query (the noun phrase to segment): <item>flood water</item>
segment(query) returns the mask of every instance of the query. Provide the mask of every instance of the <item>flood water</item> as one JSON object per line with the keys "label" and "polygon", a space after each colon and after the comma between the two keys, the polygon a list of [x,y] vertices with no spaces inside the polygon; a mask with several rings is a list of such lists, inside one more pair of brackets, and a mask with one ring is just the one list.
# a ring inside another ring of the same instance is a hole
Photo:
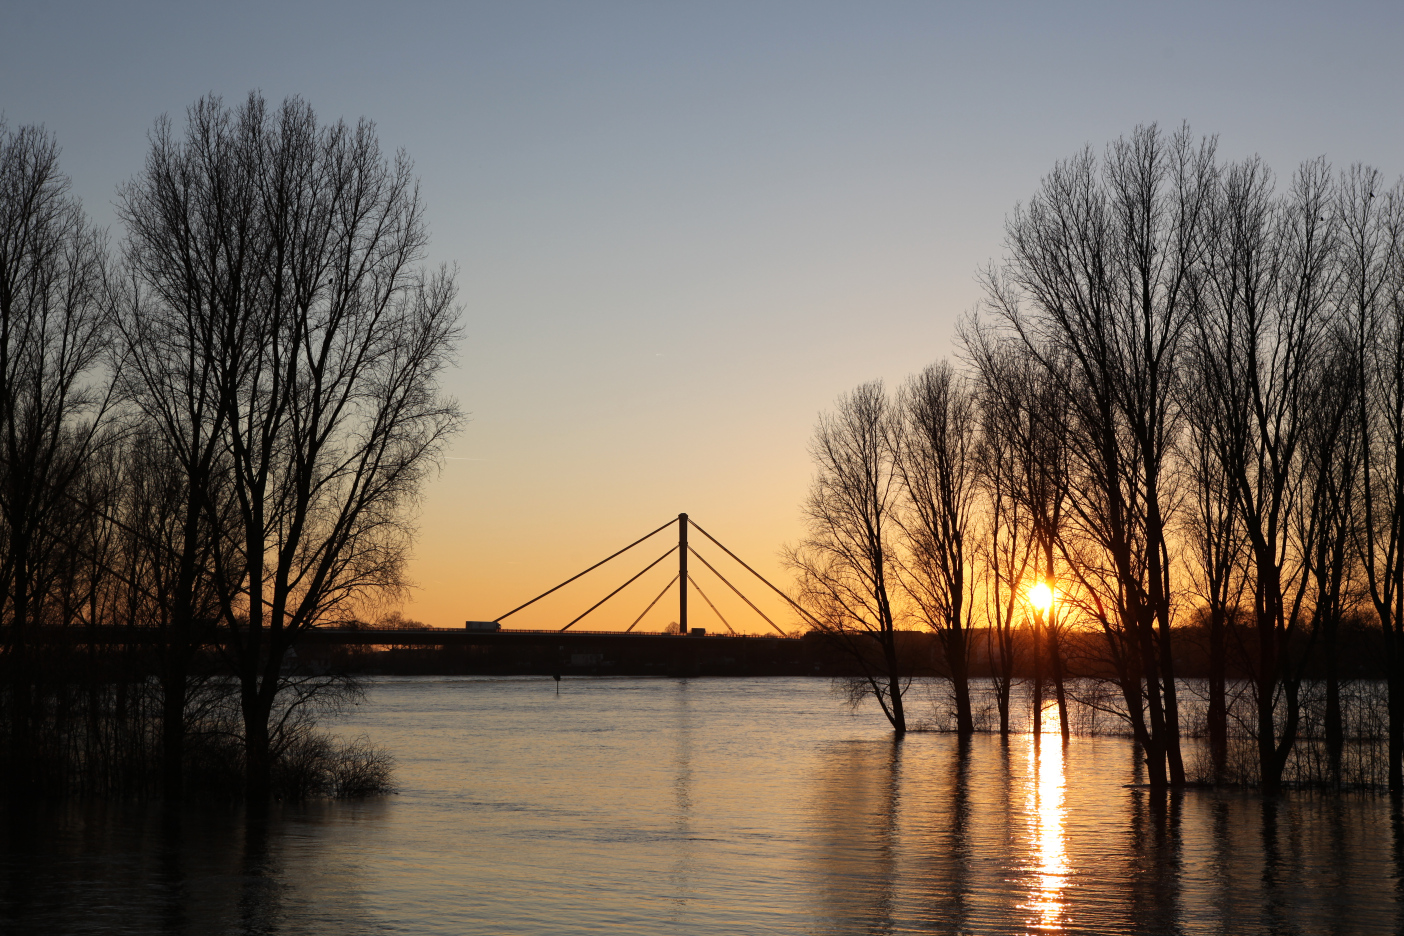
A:
{"label": "flood water", "polygon": [[356,715],[335,727],[343,735],[363,734],[396,753],[401,794],[374,801],[288,807],[259,822],[225,809],[66,806],[7,811],[0,844],[0,933],[510,934],[1189,933],[1392,933],[1404,930],[1404,825],[1384,796],[1293,793],[1266,803],[1254,794],[1195,790],[1161,798],[1135,786],[1130,743],[1112,738],[975,738],[964,750],[950,734],[913,734],[896,743],[876,710],[850,714],[824,681],[796,679],[566,679],[558,695],[551,679],[425,678],[377,679]]}

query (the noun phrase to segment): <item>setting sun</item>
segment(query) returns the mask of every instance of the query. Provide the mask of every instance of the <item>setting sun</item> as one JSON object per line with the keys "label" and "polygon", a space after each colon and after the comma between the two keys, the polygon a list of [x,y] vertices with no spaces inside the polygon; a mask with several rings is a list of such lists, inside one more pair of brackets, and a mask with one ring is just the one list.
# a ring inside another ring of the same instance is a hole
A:
{"label": "setting sun", "polygon": [[1168,17],[1162,4],[994,4],[585,0],[279,4],[275,21],[250,4],[0,3],[0,505],[0,934],[239,932],[684,933],[1247,934],[1404,932],[1404,521],[1404,54],[1404,2],[1200,4]]}
{"label": "setting sun", "polygon": [[1040,581],[1030,587],[1027,594],[1028,601],[1034,608],[1042,614],[1046,614],[1052,606],[1054,601],[1054,591],[1046,582]]}

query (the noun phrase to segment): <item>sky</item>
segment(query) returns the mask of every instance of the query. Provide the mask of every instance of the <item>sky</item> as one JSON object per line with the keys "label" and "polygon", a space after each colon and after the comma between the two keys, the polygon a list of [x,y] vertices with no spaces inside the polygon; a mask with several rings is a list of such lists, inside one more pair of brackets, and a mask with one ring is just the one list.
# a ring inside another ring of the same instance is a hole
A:
{"label": "sky", "polygon": [[[0,110],[10,125],[43,124],[56,135],[73,190],[116,243],[122,238],[112,205],[118,186],[141,170],[153,121],[213,92],[235,105],[255,89],[273,102],[298,94],[325,120],[375,120],[382,145],[413,157],[433,239],[425,263],[457,266],[464,335],[456,367],[443,382],[470,417],[422,498],[410,593],[388,604],[433,627],[495,618],[678,515],[686,513],[774,583],[790,584],[781,554],[804,535],[800,509],[814,473],[806,448],[817,417],[853,386],[877,378],[892,386],[933,361],[957,356],[956,327],[980,302],[979,270],[1001,257],[1004,219],[1059,160],[1153,122],[1215,136],[1226,160],[1261,154],[1280,176],[1323,154],[1338,168],[1364,161],[1393,179],[1404,173],[1404,7],[1396,3],[1273,4],[1089,3],[608,3],[19,3],[1,0]],[[561,627],[666,550],[669,532],[503,623],[513,627]],[[677,569],[667,560],[576,627],[625,628]],[[714,550],[702,553],[786,631],[798,625],[778,599]],[[692,562],[698,585],[735,630],[766,632],[765,624]],[[679,615],[669,596],[638,627],[657,631]],[[693,593],[690,624],[723,630]]]}

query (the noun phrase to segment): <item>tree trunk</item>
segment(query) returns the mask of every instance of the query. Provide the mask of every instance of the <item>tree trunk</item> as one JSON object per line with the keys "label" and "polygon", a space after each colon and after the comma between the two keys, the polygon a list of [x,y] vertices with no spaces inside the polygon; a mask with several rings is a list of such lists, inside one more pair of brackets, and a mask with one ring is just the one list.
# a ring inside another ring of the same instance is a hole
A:
{"label": "tree trunk", "polygon": [[1000,676],[997,686],[997,703],[999,711],[1001,737],[1007,739],[1010,733],[1011,698],[1014,664],[1014,652],[1013,643],[1006,633],[999,638],[999,658]]}
{"label": "tree trunk", "polygon": [[950,672],[956,703],[958,735],[963,738],[968,737],[974,733],[972,705],[970,695],[968,658],[964,631],[952,629],[947,635],[947,663]]}
{"label": "tree trunk", "polygon": [[1042,641],[1042,617],[1040,613],[1035,617],[1032,652],[1033,662],[1033,690],[1032,713],[1033,720],[1032,731],[1036,738],[1041,736],[1041,728],[1043,704]]}
{"label": "tree trunk", "polygon": [[243,705],[245,736],[245,794],[247,803],[254,805],[266,803],[271,798],[271,751],[269,726],[271,706],[265,703],[261,693],[245,691]]}
{"label": "tree trunk", "polygon": [[1226,656],[1225,614],[1223,608],[1211,608],[1209,636],[1210,641],[1208,730],[1212,768],[1215,782],[1223,782],[1227,768]]}
{"label": "tree trunk", "polygon": [[888,631],[883,642],[883,646],[887,667],[891,716],[894,732],[899,735],[905,734],[906,728],[905,717],[894,635]]}
{"label": "tree trunk", "polygon": [[1164,709],[1164,728],[1163,740],[1169,772],[1169,783],[1180,788],[1185,785],[1186,778],[1180,746],[1178,704],[1175,681],[1171,631],[1168,613],[1159,613],[1161,679]]}
{"label": "tree trunk", "polygon": [[1049,660],[1059,715],[1061,738],[1066,743],[1070,737],[1070,733],[1060,639],[1056,630],[1050,628],[1048,634]]}
{"label": "tree trunk", "polygon": [[1145,727],[1146,735],[1145,746],[1146,750],[1148,781],[1152,788],[1159,788],[1168,785],[1166,765],[1165,728],[1155,654],[1154,637],[1151,624],[1137,621],[1132,625],[1136,628],[1138,649],[1141,655],[1141,667],[1149,725]]}
{"label": "tree trunk", "polygon": [[999,715],[1001,737],[1007,739],[1010,733],[1010,699],[1011,677],[1007,671],[997,686],[997,704]]}
{"label": "tree trunk", "polygon": [[1388,671],[1388,786],[1391,796],[1397,800],[1404,799],[1404,673],[1401,674],[1399,638],[1393,627],[1387,626],[1384,630]]}
{"label": "tree trunk", "polygon": [[163,679],[162,732],[162,791],[164,799],[169,802],[178,802],[183,798],[184,786],[183,778],[185,729],[184,720],[187,697],[186,666],[175,665],[167,669]]}
{"label": "tree trunk", "polygon": [[1264,597],[1258,599],[1258,637],[1259,653],[1257,681],[1257,743],[1259,755],[1260,783],[1264,794],[1273,795],[1280,791],[1281,774],[1277,767],[1278,760],[1275,740],[1274,697],[1277,681],[1276,635],[1274,625],[1275,615],[1263,605]]}
{"label": "tree trunk", "polygon": [[[38,649],[29,638],[28,599],[22,553],[13,579],[12,646],[10,650],[12,683],[9,688],[13,713],[10,724],[10,749],[7,768],[10,782],[20,791],[26,791],[35,785],[39,755],[37,740],[38,689],[36,682]],[[12,549],[22,550],[24,545],[12,545]]]}
{"label": "tree trunk", "polygon": [[1327,747],[1329,769],[1333,785],[1340,786],[1344,737],[1343,715],[1341,708],[1336,627],[1336,621],[1325,622],[1324,663],[1326,670],[1325,678],[1326,699],[1324,731]]}
{"label": "tree trunk", "polygon": [[[1149,764],[1148,755],[1150,736],[1145,723],[1141,676],[1135,668],[1136,663],[1135,648],[1123,645],[1123,650],[1124,656],[1114,656],[1117,670],[1118,684],[1123,694],[1123,700],[1131,724],[1138,774],[1141,766]],[[1109,641],[1126,639],[1107,630],[1105,634]]]}

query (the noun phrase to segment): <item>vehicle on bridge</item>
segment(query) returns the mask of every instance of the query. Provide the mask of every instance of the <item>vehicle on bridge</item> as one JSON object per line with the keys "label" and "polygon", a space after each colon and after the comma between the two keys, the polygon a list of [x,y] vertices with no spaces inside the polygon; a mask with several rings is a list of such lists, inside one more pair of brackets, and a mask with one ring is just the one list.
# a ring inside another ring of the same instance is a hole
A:
{"label": "vehicle on bridge", "polygon": [[469,620],[465,622],[465,629],[471,631],[497,632],[502,629],[500,622],[496,621],[477,621]]}

